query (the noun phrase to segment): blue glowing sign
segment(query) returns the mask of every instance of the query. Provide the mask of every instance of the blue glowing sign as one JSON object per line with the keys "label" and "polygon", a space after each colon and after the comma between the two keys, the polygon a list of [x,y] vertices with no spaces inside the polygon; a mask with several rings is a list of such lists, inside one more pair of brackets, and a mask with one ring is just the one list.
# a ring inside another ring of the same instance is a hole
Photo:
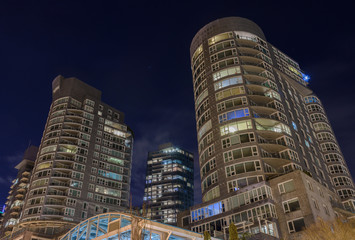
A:
{"label": "blue glowing sign", "polygon": [[302,74],[303,79],[306,83],[307,82],[310,80],[310,76],[303,73]]}

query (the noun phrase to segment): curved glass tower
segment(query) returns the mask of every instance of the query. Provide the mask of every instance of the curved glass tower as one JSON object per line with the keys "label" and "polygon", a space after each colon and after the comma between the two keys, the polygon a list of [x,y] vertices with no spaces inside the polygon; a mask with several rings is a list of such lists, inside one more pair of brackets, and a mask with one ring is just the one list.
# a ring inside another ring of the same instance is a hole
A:
{"label": "curved glass tower", "polygon": [[[339,195],[347,210],[354,211],[354,184],[324,110],[319,100],[307,86],[309,78],[300,68],[296,62],[268,42],[260,28],[252,21],[238,17],[228,17],[211,22],[198,31],[192,41],[190,51],[193,80],[201,177],[202,199],[205,205],[212,200],[216,201],[237,195],[244,191],[263,185],[265,193],[260,196],[271,204],[266,208],[251,211],[270,211],[270,218],[277,218],[274,200],[275,190],[269,189],[271,180],[291,172],[298,171],[305,173],[319,185],[319,189],[326,188]],[[228,201],[224,201],[219,211],[227,212]],[[251,214],[253,220],[266,218],[258,214]],[[191,216],[192,221],[200,218],[197,212]],[[228,221],[222,221],[219,230],[223,229],[223,225],[228,225]],[[287,226],[291,234],[293,225]]]}

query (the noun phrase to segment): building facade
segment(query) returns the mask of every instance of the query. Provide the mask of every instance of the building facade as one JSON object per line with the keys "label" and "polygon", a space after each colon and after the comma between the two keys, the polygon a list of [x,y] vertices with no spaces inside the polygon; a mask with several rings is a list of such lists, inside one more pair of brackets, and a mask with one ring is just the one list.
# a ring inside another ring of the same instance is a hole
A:
{"label": "building facade", "polygon": [[[354,212],[354,184],[323,107],[319,99],[307,85],[309,78],[300,68],[296,62],[267,41],[261,29],[253,22],[247,19],[236,17],[230,17],[217,20],[206,25],[195,35],[190,48],[196,115],[203,202],[208,206],[215,202],[222,205],[212,205],[212,210],[206,214],[191,210],[190,222],[207,221],[205,216],[225,214],[218,226],[213,227],[213,231],[222,231],[232,222],[262,231],[263,226],[272,226],[273,237],[281,237],[278,217],[276,196],[284,193],[270,185],[271,180],[296,170],[301,171],[309,175],[325,189],[329,189],[338,195],[344,207],[348,210]],[[221,200],[234,199],[237,195],[252,204],[242,204],[243,208],[227,208]],[[291,237],[296,235],[290,225],[281,232],[288,233]],[[251,190],[247,195],[243,195],[247,188]],[[235,210],[239,211],[241,218],[237,217]],[[283,211],[281,214],[291,215]]]}
{"label": "building facade", "polygon": [[5,210],[3,216],[3,222],[0,226],[0,236],[3,237],[10,235],[14,226],[19,223],[21,213],[24,203],[25,197],[29,187],[29,182],[38,151],[38,147],[34,146],[30,146],[30,147],[26,149],[22,161],[14,167],[18,170],[17,176],[12,182],[7,200],[5,204]]}
{"label": "building facade", "polygon": [[194,174],[193,154],[187,151],[177,147],[170,143],[159,146],[159,151],[149,152],[148,154],[144,200],[145,206],[149,218],[156,221],[172,225],[176,225],[177,221],[177,214],[193,205],[194,199],[194,189],[193,191],[194,183]]}
{"label": "building facade", "polygon": [[57,235],[64,229],[92,216],[109,211],[121,211],[127,208],[129,204],[133,133],[124,122],[124,114],[101,101],[101,91],[94,88],[75,78],[66,78],[59,76],[52,82],[53,98],[36,160],[19,226],[16,230],[27,229],[34,229],[45,235]]}

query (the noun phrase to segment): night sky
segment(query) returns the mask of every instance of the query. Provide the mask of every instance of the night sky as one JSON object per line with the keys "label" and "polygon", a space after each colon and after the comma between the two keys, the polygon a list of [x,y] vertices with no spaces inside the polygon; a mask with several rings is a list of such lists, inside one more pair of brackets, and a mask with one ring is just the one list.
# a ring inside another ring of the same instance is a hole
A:
{"label": "night sky", "polygon": [[237,16],[251,19],[262,28],[268,41],[298,62],[303,70],[311,76],[310,86],[322,100],[352,174],[355,175],[355,129],[353,125],[355,118],[355,80],[354,76],[355,64],[355,16],[351,2],[336,1],[328,4],[324,1],[133,1],[92,1],[58,0],[30,1],[0,0],[0,92],[1,110],[0,125],[1,129],[0,146],[0,206],[5,202],[11,181],[16,175],[15,165],[22,159],[23,153],[29,143],[39,146],[51,101],[51,82],[59,74],[68,77],[76,77],[102,91],[103,101],[127,114],[125,122],[135,131],[132,184],[133,205],[140,205],[143,197],[147,152],[156,150],[158,145],[169,141],[195,153],[195,203],[201,202],[192,80],[189,53],[191,40],[200,28],[212,21],[222,17]]}

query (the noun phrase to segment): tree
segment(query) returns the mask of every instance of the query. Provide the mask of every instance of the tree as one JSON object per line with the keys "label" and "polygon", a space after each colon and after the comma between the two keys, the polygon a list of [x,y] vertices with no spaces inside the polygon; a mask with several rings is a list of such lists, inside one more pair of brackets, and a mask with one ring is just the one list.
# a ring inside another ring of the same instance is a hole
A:
{"label": "tree", "polygon": [[229,240],[239,240],[237,229],[237,227],[233,224],[235,223],[231,223],[229,226]]}
{"label": "tree", "polygon": [[308,227],[302,232],[301,231],[302,236],[302,240],[355,240],[355,220],[347,220],[337,219],[333,221],[327,222],[322,219],[318,218],[316,222]]}
{"label": "tree", "polygon": [[208,231],[205,231],[204,234],[204,240],[211,240],[211,236]]}

